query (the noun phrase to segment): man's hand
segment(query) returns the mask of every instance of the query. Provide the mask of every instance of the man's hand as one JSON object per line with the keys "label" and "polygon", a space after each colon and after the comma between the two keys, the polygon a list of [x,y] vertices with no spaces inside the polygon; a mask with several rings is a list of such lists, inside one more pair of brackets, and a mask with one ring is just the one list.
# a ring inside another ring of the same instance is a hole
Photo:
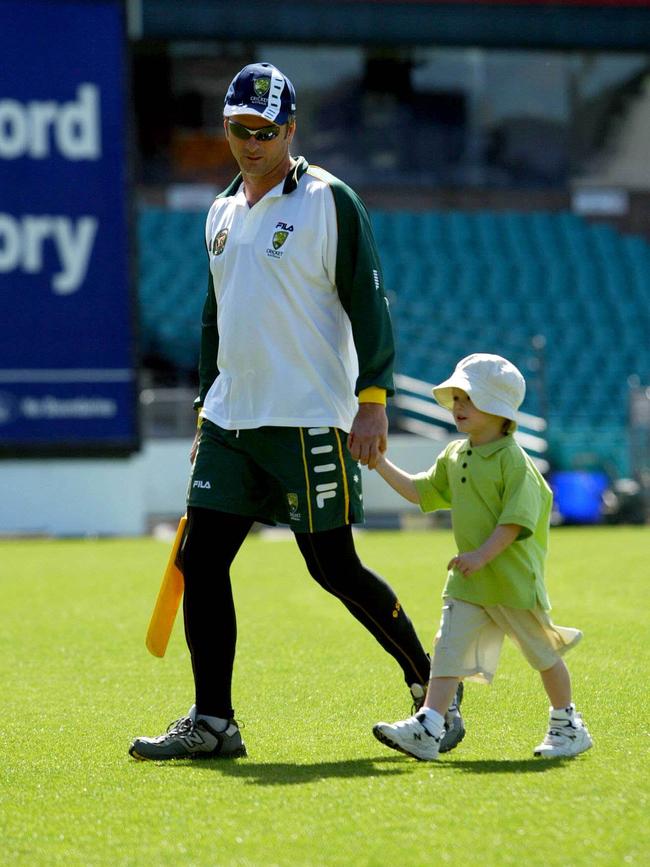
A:
{"label": "man's hand", "polygon": [[375,468],[379,454],[385,452],[387,448],[388,423],[385,406],[377,403],[361,403],[354,419],[351,430],[348,436],[347,445],[353,458],[370,469]]}

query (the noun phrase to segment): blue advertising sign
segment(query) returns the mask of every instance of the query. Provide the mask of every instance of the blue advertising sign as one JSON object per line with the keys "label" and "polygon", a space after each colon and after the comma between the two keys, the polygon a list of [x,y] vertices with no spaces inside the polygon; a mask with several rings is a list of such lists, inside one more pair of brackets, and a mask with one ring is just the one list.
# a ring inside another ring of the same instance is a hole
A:
{"label": "blue advertising sign", "polygon": [[2,338],[0,345],[0,450],[14,454],[130,452],[138,447],[134,325],[134,302],[129,270],[129,194],[126,164],[126,43],[123,0],[0,0],[0,294]]}

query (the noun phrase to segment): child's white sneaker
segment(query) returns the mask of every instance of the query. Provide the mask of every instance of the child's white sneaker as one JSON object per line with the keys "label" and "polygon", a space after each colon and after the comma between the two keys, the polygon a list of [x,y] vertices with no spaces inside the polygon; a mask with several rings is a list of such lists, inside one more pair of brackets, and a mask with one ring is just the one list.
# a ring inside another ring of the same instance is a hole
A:
{"label": "child's white sneaker", "polygon": [[545,758],[556,758],[576,756],[592,747],[593,741],[583,720],[581,714],[575,711],[575,707],[573,704],[568,708],[561,710],[550,708],[549,727],[542,743],[537,746],[534,751],[535,756]]}
{"label": "child's white sneaker", "polygon": [[373,728],[373,734],[378,740],[391,748],[424,761],[431,761],[437,759],[441,740],[444,730],[442,723],[438,729],[427,716],[425,712],[421,711],[405,720],[390,724],[383,722],[377,723]]}

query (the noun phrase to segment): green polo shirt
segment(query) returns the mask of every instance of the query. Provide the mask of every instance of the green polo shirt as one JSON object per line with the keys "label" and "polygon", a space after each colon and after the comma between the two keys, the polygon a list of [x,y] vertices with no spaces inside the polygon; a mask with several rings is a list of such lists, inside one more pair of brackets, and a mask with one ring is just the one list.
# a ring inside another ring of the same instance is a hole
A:
{"label": "green polo shirt", "polygon": [[552,492],[531,459],[510,435],[485,445],[473,447],[468,440],[455,440],[446,447],[429,471],[416,475],[414,479],[422,511],[427,512],[439,509],[451,509],[454,535],[459,552],[464,553],[477,549],[487,540],[498,524],[519,524],[522,529],[517,539],[482,569],[467,578],[453,568],[449,571],[443,594],[485,606],[498,604],[521,609],[533,609],[538,604],[547,611],[551,608],[544,584],[544,564],[547,551]]}

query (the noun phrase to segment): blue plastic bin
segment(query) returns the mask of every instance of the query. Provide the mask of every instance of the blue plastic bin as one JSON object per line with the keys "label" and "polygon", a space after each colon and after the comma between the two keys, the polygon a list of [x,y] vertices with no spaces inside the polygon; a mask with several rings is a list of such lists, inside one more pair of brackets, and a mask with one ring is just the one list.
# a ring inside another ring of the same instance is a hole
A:
{"label": "blue plastic bin", "polygon": [[605,473],[590,471],[558,471],[551,474],[549,482],[554,494],[555,506],[564,521],[570,523],[591,524],[600,523],[602,516],[602,495],[609,485],[609,478]]}

